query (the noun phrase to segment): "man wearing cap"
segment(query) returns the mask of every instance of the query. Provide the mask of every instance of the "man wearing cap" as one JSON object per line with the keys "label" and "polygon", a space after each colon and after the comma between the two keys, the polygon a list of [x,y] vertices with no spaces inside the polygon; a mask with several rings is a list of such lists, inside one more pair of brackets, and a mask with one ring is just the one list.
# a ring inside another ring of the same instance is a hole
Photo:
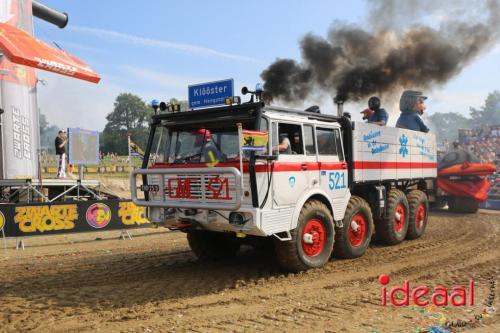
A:
{"label": "man wearing cap", "polygon": [[199,130],[195,132],[196,137],[195,138],[195,147],[201,147],[200,160],[201,163],[207,163],[210,165],[214,166],[223,161],[224,157],[213,141],[212,135],[209,129],[204,128],[200,128]]}
{"label": "man wearing cap", "polygon": [[373,95],[368,101],[368,108],[362,111],[363,116],[363,120],[367,120],[367,122],[381,126],[386,126],[388,121],[388,114],[385,109],[381,108],[381,103],[379,98]]}
{"label": "man wearing cap", "polygon": [[421,116],[426,108],[424,101],[428,98],[421,93],[423,92],[417,91],[408,90],[403,92],[400,101],[400,106],[401,114],[398,120],[395,127],[402,128],[428,133],[429,129],[424,123],[420,116]]}
{"label": "man wearing cap", "polygon": [[67,142],[66,130],[59,130],[58,135],[55,139],[55,146],[56,154],[59,155],[59,160],[57,178],[66,178],[65,167],[66,154],[66,150],[65,146]]}

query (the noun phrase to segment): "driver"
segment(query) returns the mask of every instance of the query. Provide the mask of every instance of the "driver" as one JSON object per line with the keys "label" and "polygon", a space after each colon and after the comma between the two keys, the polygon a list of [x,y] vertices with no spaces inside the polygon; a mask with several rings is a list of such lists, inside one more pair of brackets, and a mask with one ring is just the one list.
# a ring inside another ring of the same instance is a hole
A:
{"label": "driver", "polygon": [[222,154],[212,140],[212,136],[210,130],[203,128],[201,128],[195,132],[196,137],[195,140],[195,148],[201,148],[201,153],[200,162],[205,163],[212,163],[217,164],[223,160],[223,156]]}

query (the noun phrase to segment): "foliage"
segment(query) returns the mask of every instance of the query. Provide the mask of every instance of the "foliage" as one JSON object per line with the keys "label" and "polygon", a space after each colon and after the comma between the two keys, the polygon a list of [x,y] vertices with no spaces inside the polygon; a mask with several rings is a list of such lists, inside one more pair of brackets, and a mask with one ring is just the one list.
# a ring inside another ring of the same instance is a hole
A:
{"label": "foliage", "polygon": [[438,141],[446,140],[451,141],[458,139],[458,129],[474,128],[478,128],[496,125],[500,125],[500,91],[495,91],[488,94],[484,105],[478,109],[470,107],[470,119],[458,113],[453,112],[443,113],[435,113],[428,118],[431,122],[432,130],[436,135]]}
{"label": "foliage", "polygon": [[140,97],[130,93],[122,93],[118,95],[114,104],[114,110],[106,116],[107,122],[101,138],[101,151],[104,153],[111,152],[126,156],[128,153],[127,138],[127,134],[130,133],[132,141],[136,143],[141,147],[145,147],[147,142],[148,134],[148,123],[153,112]]}
{"label": "foliage", "polygon": [[473,121],[474,127],[479,127],[492,125],[496,125],[500,124],[500,91],[493,91],[495,92],[489,93],[485,101],[485,105],[478,109],[470,108],[470,114]]}
{"label": "foliage", "polygon": [[454,112],[450,112],[446,113],[435,113],[428,118],[430,122],[430,126],[432,130],[436,136],[438,141],[448,140],[450,142],[458,139],[458,129],[471,128],[471,120],[458,113]]}

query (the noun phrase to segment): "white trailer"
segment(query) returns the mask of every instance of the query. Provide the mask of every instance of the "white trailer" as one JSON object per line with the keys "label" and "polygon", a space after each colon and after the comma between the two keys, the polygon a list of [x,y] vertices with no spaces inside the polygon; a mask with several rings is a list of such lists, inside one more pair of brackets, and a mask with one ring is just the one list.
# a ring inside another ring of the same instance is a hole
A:
{"label": "white trailer", "polygon": [[[381,243],[394,244],[421,236],[426,227],[428,210],[428,195],[436,176],[436,145],[434,135],[413,131],[354,122],[345,117],[338,117],[309,112],[266,106],[261,102],[182,112],[154,115],[143,167],[133,172],[131,179],[132,199],[138,205],[148,207],[148,216],[152,222],[186,232],[190,246],[199,258],[215,259],[235,255],[243,241],[255,244],[273,241],[279,264],[288,271],[299,271],[324,265],[332,255],[344,258],[353,258],[363,255],[374,235]],[[243,128],[269,133],[269,141],[264,152],[244,154],[240,162],[238,124],[242,124]],[[216,162],[204,160],[202,150],[208,140],[220,152]],[[279,145],[284,137],[288,137],[291,149],[280,151]],[[153,151],[158,159],[148,165],[148,157]],[[138,186],[137,177],[142,178],[142,185]],[[138,195],[139,188],[144,195]]]}

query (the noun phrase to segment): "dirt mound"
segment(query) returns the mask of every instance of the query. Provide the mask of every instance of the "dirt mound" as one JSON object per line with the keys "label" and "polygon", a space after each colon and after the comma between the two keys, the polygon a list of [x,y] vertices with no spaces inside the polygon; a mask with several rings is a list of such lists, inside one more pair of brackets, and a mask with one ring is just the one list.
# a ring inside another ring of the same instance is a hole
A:
{"label": "dirt mound", "polygon": [[[154,332],[177,331],[210,332],[282,331],[339,332],[411,332],[447,321],[468,320],[483,312],[485,299],[490,292],[490,279],[498,280],[500,273],[500,214],[454,215],[444,212],[434,212],[429,221],[428,229],[422,238],[391,247],[372,245],[364,256],[355,260],[332,260],[325,267],[299,274],[282,274],[272,256],[247,249],[234,260],[214,263],[200,263],[192,254],[182,233],[159,230],[136,230],[133,240],[124,241],[116,239],[118,232],[33,238],[27,239],[28,247],[24,252],[0,249],[0,332],[22,331],[49,332]],[[377,279],[380,274],[387,274],[391,277],[390,287],[403,285],[407,278],[413,287],[419,285],[452,287],[456,285],[467,286],[470,278],[475,280],[475,302],[474,306],[435,308],[381,306],[381,286]],[[475,321],[475,332],[500,332],[500,314],[498,310]],[[499,295],[494,299],[494,306],[500,310]],[[104,240],[93,241],[97,237]]]}
{"label": "dirt mound", "polygon": [[105,192],[109,192],[118,196],[122,198],[130,198],[130,182],[128,178],[124,177],[112,177],[105,175],[100,176],[95,177],[100,183],[101,190]]}

